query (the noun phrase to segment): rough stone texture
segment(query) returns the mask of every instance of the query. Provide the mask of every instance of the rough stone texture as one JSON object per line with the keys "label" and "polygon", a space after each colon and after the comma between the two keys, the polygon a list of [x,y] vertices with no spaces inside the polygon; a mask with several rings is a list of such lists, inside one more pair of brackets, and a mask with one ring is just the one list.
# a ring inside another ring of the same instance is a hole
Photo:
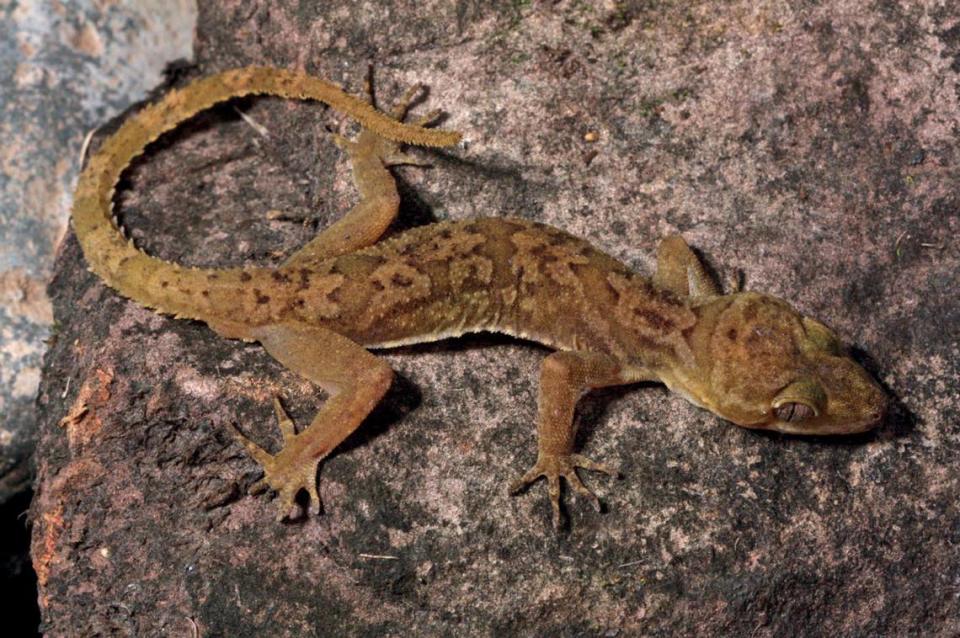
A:
{"label": "rough stone texture", "polygon": [[[467,140],[461,149],[433,156],[435,169],[402,168],[407,220],[518,213],[579,233],[639,269],[650,271],[656,238],[680,230],[727,281],[744,272],[749,287],[785,297],[847,336],[896,401],[886,426],[867,436],[826,440],[764,435],[732,427],[655,386],[601,392],[584,401],[580,416],[586,453],[621,465],[625,478],[613,483],[590,477],[609,505],[602,515],[569,498],[572,528],[555,535],[543,485],[515,499],[504,486],[535,459],[535,376],[543,349],[489,336],[385,353],[401,377],[380,409],[322,468],[323,517],[278,525],[270,498],[244,494],[257,472],[222,425],[238,422],[262,442],[279,444],[269,397],[280,392],[301,424],[316,410],[322,393],[272,361],[260,347],[221,340],[202,325],[163,318],[121,299],[86,272],[74,239],[64,243],[52,289],[60,331],[46,361],[41,393],[42,430],[33,550],[46,629],[52,635],[514,635],[955,636],[960,630],[958,355],[958,162],[960,11],[952,2],[743,2],[530,3],[398,2],[386,7],[348,3],[226,2],[200,7],[197,75],[251,62],[302,67],[361,91],[367,60],[376,61],[380,95],[392,96],[415,80],[431,86],[428,107],[442,106]],[[274,263],[355,201],[347,167],[325,133],[343,122],[317,105],[260,98],[218,108],[162,140],[135,166],[118,200],[124,222],[146,250],[191,264]],[[79,404],[87,407],[64,431],[56,423]],[[270,131],[265,138],[238,116],[239,110]]]}
{"label": "rough stone texture", "polygon": [[30,485],[30,461],[36,438],[36,416],[33,408],[40,379],[41,358],[54,316],[44,288],[52,273],[54,251],[65,230],[73,185],[79,168],[81,147],[86,133],[157,85],[166,62],[191,55],[192,24],[197,13],[192,0],[148,0],[117,2],[86,0],[26,1],[0,1],[0,235],[0,503]]}

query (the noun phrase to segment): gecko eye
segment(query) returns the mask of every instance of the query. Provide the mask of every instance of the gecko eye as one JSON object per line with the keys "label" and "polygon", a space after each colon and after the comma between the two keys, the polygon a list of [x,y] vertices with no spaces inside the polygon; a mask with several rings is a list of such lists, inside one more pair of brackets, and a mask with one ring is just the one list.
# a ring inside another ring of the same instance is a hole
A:
{"label": "gecko eye", "polygon": [[816,412],[813,408],[803,403],[791,402],[787,402],[777,406],[774,410],[775,416],[780,420],[786,422],[795,422],[804,420],[815,416]]}
{"label": "gecko eye", "polygon": [[827,397],[821,385],[815,378],[800,378],[787,386],[779,392],[772,402],[774,416],[782,422],[797,422],[820,416],[827,404]]}

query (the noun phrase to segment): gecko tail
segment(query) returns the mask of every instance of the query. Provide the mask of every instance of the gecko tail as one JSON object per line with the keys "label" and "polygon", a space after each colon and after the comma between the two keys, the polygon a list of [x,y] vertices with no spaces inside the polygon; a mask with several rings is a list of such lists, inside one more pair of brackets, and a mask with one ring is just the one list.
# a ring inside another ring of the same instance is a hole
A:
{"label": "gecko tail", "polygon": [[147,106],[127,120],[94,154],[79,177],[72,210],[73,226],[90,268],[110,286],[125,296],[151,308],[182,317],[209,320],[209,309],[194,295],[217,279],[220,286],[244,281],[248,275],[240,269],[222,270],[188,268],[146,255],[126,238],[114,219],[112,205],[116,186],[124,170],[150,143],[188,118],[216,104],[232,98],[260,94],[321,101],[342,112],[383,137],[403,143],[427,146],[450,146],[460,141],[459,133],[404,124],[376,110],[369,104],[345,93],[335,85],[302,72],[264,67],[244,67],[201,79],[181,89],[172,91],[157,102]]}

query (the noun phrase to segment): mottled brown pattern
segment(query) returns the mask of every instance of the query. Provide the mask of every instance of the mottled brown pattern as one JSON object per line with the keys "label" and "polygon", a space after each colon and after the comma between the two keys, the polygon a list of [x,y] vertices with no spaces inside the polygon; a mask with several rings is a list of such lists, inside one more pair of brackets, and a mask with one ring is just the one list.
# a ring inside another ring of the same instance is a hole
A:
{"label": "mottled brown pattern", "polygon": [[549,279],[560,286],[578,291],[582,289],[582,284],[574,269],[576,265],[586,265],[590,260],[582,254],[583,243],[567,235],[559,234],[552,229],[548,230],[534,227],[514,233],[510,238],[516,252],[510,261],[512,271],[519,277],[523,290]]}
{"label": "mottled brown pattern", "polygon": [[320,320],[334,319],[341,314],[341,305],[336,298],[336,293],[344,283],[345,277],[340,274],[321,274],[313,276],[305,269],[301,269],[297,272],[300,279],[296,285],[297,289],[294,299],[294,314],[300,321],[314,322]]}
{"label": "mottled brown pattern", "polygon": [[430,277],[407,263],[400,261],[386,263],[375,270],[371,275],[367,283],[373,287],[375,291],[372,296],[367,312],[367,322],[368,326],[385,314],[390,313],[396,306],[415,303],[428,297],[431,293],[432,283]]}
{"label": "mottled brown pattern", "polygon": [[[151,283],[158,275],[168,271],[176,272],[182,286],[198,290],[211,274],[210,269],[182,271],[177,267],[146,255],[125,239],[115,224],[111,208],[111,198],[121,174],[149,143],[198,112],[227,99],[252,94],[268,94],[300,99],[315,99],[331,105],[383,135],[384,139],[427,145],[448,146],[459,141],[459,134],[404,124],[373,109],[369,104],[346,94],[334,85],[299,72],[258,67],[248,67],[223,72],[200,80],[183,89],[170,92],[160,101],[146,107],[125,122],[117,132],[106,141],[90,159],[77,184],[72,215],[73,224],[92,270],[123,294],[140,299],[147,306],[161,309],[181,317],[214,320],[205,307],[200,315],[187,298],[180,301],[158,291]],[[236,321],[235,309],[231,309],[230,317],[216,317],[217,321]],[[253,308],[249,311],[256,317],[274,316],[278,313],[263,313]],[[245,271],[239,275],[241,281],[250,281],[254,275]]]}
{"label": "mottled brown pattern", "polygon": [[610,273],[606,280],[617,295],[616,314],[620,321],[656,349],[667,348],[673,357],[683,361],[688,365],[693,365],[693,353],[682,333],[696,323],[696,316],[687,305],[670,294],[655,288],[646,280],[636,277],[628,277],[618,273]]}

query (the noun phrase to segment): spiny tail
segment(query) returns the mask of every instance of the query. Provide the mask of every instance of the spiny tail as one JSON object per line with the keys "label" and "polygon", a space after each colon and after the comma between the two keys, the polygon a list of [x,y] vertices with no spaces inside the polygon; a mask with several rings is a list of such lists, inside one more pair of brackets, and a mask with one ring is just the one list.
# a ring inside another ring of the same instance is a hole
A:
{"label": "spiny tail", "polygon": [[221,73],[195,82],[182,89],[173,91],[156,103],[146,107],[125,122],[90,159],[78,181],[72,213],[73,225],[90,269],[121,294],[147,306],[182,317],[206,320],[229,309],[216,311],[208,298],[211,281],[220,289],[249,282],[254,271],[197,269],[180,266],[146,255],[123,236],[112,214],[112,202],[116,185],[122,173],[134,158],[141,154],[146,146],[193,115],[218,103],[236,97],[260,94],[321,101],[355,119],[364,127],[394,141],[425,146],[449,146],[457,143],[461,137],[456,132],[430,129],[401,123],[381,113],[368,104],[345,93],[335,85],[300,72],[264,67],[247,67]]}

